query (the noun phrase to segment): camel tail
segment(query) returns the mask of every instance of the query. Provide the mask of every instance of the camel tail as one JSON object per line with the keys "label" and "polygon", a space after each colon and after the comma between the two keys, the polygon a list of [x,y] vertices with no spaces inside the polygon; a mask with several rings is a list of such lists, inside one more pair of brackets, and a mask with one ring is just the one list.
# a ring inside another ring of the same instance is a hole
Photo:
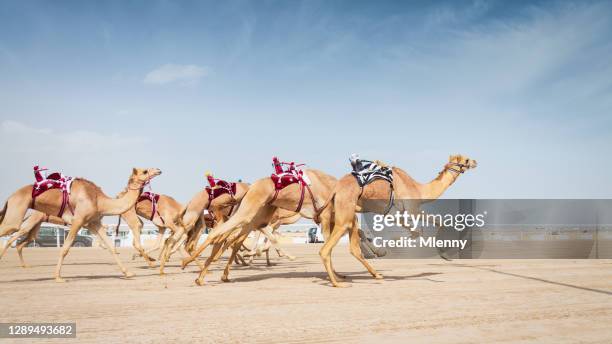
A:
{"label": "camel tail", "polygon": [[117,224],[115,228],[115,236],[118,236],[119,234],[119,230],[121,222],[121,215],[118,215],[118,220]]}
{"label": "camel tail", "polygon": [[0,224],[1,224],[4,218],[7,208],[8,201],[6,202],[5,202],[4,206],[0,212]]}
{"label": "camel tail", "polygon": [[335,186],[328,198],[326,200],[321,207],[320,206],[316,215],[315,213],[314,219],[313,217],[314,222],[319,223],[320,221],[320,215],[329,205],[329,204],[333,202],[336,194],[336,187],[338,186]]}

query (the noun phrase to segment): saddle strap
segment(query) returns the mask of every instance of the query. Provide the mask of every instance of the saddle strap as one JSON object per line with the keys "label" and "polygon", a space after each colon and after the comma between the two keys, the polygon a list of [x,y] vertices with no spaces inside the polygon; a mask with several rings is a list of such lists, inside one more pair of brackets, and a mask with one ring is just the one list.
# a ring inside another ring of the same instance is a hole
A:
{"label": "saddle strap", "polygon": [[[69,196],[67,191],[62,191],[62,202],[57,217],[61,218],[65,211],[67,207],[74,216],[74,211],[71,205],[70,204]],[[35,203],[36,197],[33,197],[32,200],[30,208],[35,210]]]}
{"label": "saddle strap", "polygon": [[[305,190],[307,189],[311,198],[315,215],[315,218],[322,209],[317,208],[316,200],[312,191],[308,184],[303,183],[299,182],[301,189],[300,199],[296,208],[295,212],[298,213],[301,211],[303,204],[305,196]],[[280,191],[280,189],[275,189],[275,192],[272,199],[270,200],[269,204],[271,204],[275,202],[277,198]]]}
{"label": "saddle strap", "polygon": [[[210,193],[208,193],[209,197],[209,202],[206,208],[206,210],[209,210],[210,207],[212,202],[215,198],[213,195],[213,192],[212,189]],[[225,189],[229,192],[228,193],[234,202],[235,200],[236,202],[235,195],[231,190],[232,189]],[[232,208],[233,210],[233,205]]]}
{"label": "saddle strap", "polygon": [[304,198],[305,194],[305,184],[302,184],[300,181],[301,191],[300,200],[299,200],[297,208],[295,212],[298,213],[299,213],[303,205]]}
{"label": "saddle strap", "polygon": [[151,198],[152,206],[152,211],[151,216],[149,220],[152,221],[153,221],[154,218],[156,214],[157,214],[161,221],[164,226],[166,224],[164,219],[161,215],[158,210],[157,203],[155,200],[155,196]]}
{"label": "saddle strap", "polygon": [[[394,191],[393,184],[391,183],[389,183],[390,189],[390,196],[388,205],[384,215],[388,214],[388,213],[391,209],[394,203]],[[366,185],[360,187],[360,193],[358,197],[358,201],[362,196],[363,192]]]}

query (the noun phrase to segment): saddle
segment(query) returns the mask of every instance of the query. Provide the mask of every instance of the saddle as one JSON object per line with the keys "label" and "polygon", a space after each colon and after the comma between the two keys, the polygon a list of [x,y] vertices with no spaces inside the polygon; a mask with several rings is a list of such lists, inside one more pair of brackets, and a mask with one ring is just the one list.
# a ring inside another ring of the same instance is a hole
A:
{"label": "saddle", "polygon": [[356,179],[361,188],[377,179],[381,179],[393,184],[393,178],[392,169],[385,164],[379,161],[372,161],[360,159],[358,155],[354,154],[349,158],[353,169],[351,173]]}
{"label": "saddle", "polygon": [[51,173],[47,176],[43,176],[41,172],[48,170],[35,165],[33,169],[35,178],[32,190],[32,201],[31,208],[35,208],[35,202],[36,198],[45,192],[52,189],[59,189],[62,193],[62,203],[57,216],[61,218],[67,206],[72,213],[74,212],[69,203],[69,197],[71,185],[73,178],[64,175],[58,172]]}
{"label": "saddle", "polygon": [[160,195],[152,192],[146,191],[148,192],[143,192],[139,197],[137,201],[137,203],[139,203],[143,201],[148,200],[152,203],[152,211],[149,219],[151,222],[156,214],[160,217],[161,221],[165,224],[165,222],[163,218],[159,213],[157,208],[157,204],[159,200],[160,196]]}
{"label": "saddle", "polygon": [[357,182],[361,189],[359,197],[360,199],[363,192],[363,188],[375,180],[380,179],[389,183],[390,189],[390,195],[389,204],[385,213],[388,213],[392,206],[394,200],[393,177],[392,168],[378,160],[372,161],[362,159],[361,160],[357,154],[352,154],[349,160],[352,166],[352,170],[351,174],[355,177]]}
{"label": "saddle", "polygon": [[229,194],[233,198],[236,193],[236,183],[214,178],[211,174],[207,174],[207,178],[209,185],[205,188],[209,196],[209,204],[216,198],[224,194]]}
{"label": "saddle", "polygon": [[[314,197],[310,188],[310,181],[304,171],[297,168],[305,165],[303,164],[295,164],[295,162],[280,162],[277,157],[273,157],[273,166],[275,170],[275,173],[271,174],[271,179],[275,186],[275,193],[272,199],[269,203],[273,203],[277,198],[280,191],[290,185],[297,183],[300,185],[301,194],[296,211],[294,212],[300,212],[302,207],[306,188],[309,191],[315,210],[318,214],[318,211]],[[286,165],[286,169],[282,167]]]}

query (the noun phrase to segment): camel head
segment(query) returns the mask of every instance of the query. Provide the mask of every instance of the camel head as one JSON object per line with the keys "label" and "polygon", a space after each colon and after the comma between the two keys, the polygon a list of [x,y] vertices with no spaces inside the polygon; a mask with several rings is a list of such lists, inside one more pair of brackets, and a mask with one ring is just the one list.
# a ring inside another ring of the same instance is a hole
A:
{"label": "camel head", "polygon": [[140,187],[145,185],[152,179],[162,173],[160,169],[154,168],[143,169],[141,168],[133,168],[132,174],[130,178],[130,182],[133,182],[140,185]]}
{"label": "camel head", "polygon": [[476,160],[471,159],[465,156],[459,154],[457,155],[451,155],[448,162],[445,167],[449,170],[461,174],[470,169],[473,169],[477,167],[477,163]]}

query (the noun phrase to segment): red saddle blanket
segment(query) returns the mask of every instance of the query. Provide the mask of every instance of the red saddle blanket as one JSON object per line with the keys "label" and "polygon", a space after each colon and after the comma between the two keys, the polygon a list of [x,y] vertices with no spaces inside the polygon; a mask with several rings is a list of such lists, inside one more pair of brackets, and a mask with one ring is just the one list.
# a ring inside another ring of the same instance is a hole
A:
{"label": "red saddle blanket", "polygon": [[273,165],[276,173],[271,174],[271,178],[274,184],[277,191],[282,189],[292,184],[296,183],[300,183],[302,186],[308,184],[304,176],[304,172],[296,167],[303,166],[303,164],[297,164],[297,165],[293,162],[280,162],[277,157],[273,157]]}
{"label": "red saddle blanket", "polygon": [[[277,198],[280,191],[291,184],[298,183],[300,186],[300,199],[297,205],[295,212],[299,212],[302,207],[304,199],[305,189],[308,189],[310,195],[313,201],[313,205],[316,209],[316,203],[309,186],[310,182],[308,178],[304,173],[304,171],[297,168],[305,164],[296,164],[293,162],[288,163],[279,161],[275,156],[273,159],[273,165],[275,169],[275,173],[271,174],[271,179],[275,186],[275,192],[272,199],[269,203],[273,203]],[[288,167],[284,168],[283,169],[283,165]]]}
{"label": "red saddle blanket", "polygon": [[[149,219],[150,220],[152,221],[155,215],[158,211],[157,210],[157,204],[159,200],[160,196],[161,195],[151,192],[143,192],[139,197],[137,201],[137,203],[147,200],[151,201],[152,205],[152,210],[151,215]],[[164,222],[163,217],[162,219],[160,214],[161,221]]]}
{"label": "red saddle blanket", "polygon": [[45,192],[52,189],[59,189],[62,193],[62,203],[57,216],[61,218],[67,206],[70,208],[69,199],[70,188],[73,178],[65,176],[58,172],[52,173],[45,177],[44,178],[40,172],[46,170],[35,166],[34,171],[36,181],[33,185],[32,192],[32,208],[34,208],[36,198]]}
{"label": "red saddle blanket", "polygon": [[210,175],[206,176],[210,185],[205,188],[209,196],[209,202],[216,198],[224,194],[228,194],[233,197],[236,193],[236,183],[214,178]]}

